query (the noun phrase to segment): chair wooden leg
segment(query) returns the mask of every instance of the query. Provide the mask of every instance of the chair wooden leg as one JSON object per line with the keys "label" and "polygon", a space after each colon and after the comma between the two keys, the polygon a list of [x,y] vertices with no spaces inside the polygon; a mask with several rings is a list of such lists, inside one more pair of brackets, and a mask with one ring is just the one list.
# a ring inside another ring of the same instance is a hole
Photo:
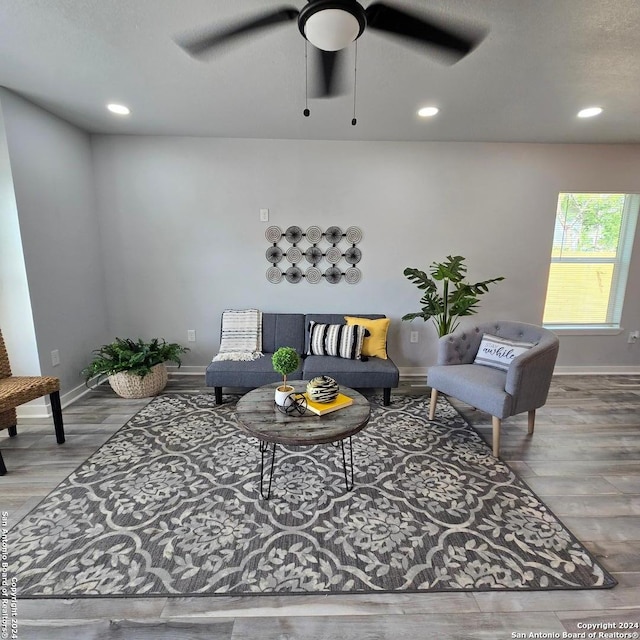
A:
{"label": "chair wooden leg", "polygon": [[8,433],[10,437],[15,437],[17,434],[17,426],[15,425],[13,426],[8,427]]}
{"label": "chair wooden leg", "polygon": [[500,441],[500,435],[501,419],[494,416],[492,416],[493,434],[493,455],[497,458],[499,457]]}
{"label": "chair wooden leg", "polygon": [[383,388],[383,405],[386,406],[390,406],[391,390],[391,388]]}
{"label": "chair wooden leg", "polygon": [[1,451],[0,453],[0,476],[6,475],[7,471],[2,455]]}
{"label": "chair wooden leg", "polygon": [[61,444],[65,442],[62,413],[59,391],[50,394],[50,398],[55,430],[56,438],[58,444]]}
{"label": "chair wooden leg", "polygon": [[533,435],[534,431],[535,417],[535,410],[530,410],[528,413],[528,433],[529,435]]}
{"label": "chair wooden leg", "polygon": [[222,387],[214,387],[215,399],[215,404],[220,405],[218,404],[222,404]]}
{"label": "chair wooden leg", "polygon": [[434,388],[432,388],[431,395],[430,407],[429,412],[429,420],[434,420],[438,396],[438,391]]}

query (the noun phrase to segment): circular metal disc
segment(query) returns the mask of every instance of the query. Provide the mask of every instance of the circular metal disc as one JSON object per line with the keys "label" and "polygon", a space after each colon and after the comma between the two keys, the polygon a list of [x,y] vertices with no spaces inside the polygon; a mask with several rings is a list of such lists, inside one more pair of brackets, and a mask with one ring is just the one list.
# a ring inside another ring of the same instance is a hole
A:
{"label": "circular metal disc", "polygon": [[282,233],[279,227],[275,226],[271,226],[266,229],[265,234],[267,240],[272,243],[276,243],[282,238]]}
{"label": "circular metal disc", "polygon": [[276,284],[281,281],[283,276],[282,271],[277,267],[273,266],[267,269],[266,275],[267,279],[270,283]]}

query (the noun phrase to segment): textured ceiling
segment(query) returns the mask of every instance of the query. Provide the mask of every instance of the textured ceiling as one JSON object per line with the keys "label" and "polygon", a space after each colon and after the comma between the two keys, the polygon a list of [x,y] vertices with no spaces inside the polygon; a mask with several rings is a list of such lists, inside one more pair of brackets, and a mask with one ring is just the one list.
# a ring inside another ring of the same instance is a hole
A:
{"label": "textured ceiling", "polygon": [[[451,67],[395,39],[369,30],[358,40],[357,127],[352,127],[353,89],[338,98],[308,101],[312,116],[305,119],[305,44],[294,21],[236,42],[206,62],[192,60],[175,43],[173,38],[215,23],[223,24],[283,4],[273,0],[4,0],[0,1],[0,84],[87,130],[106,133],[316,139],[640,143],[640,1],[631,0],[398,0],[398,6],[485,27],[489,35],[471,55]],[[127,119],[114,117],[105,110],[106,102],[125,102],[133,111]],[[600,117],[581,121],[574,116],[580,108],[601,105],[605,111]],[[415,115],[419,106],[432,104],[441,108],[439,116],[424,120]],[[300,9],[302,0],[291,2]]]}

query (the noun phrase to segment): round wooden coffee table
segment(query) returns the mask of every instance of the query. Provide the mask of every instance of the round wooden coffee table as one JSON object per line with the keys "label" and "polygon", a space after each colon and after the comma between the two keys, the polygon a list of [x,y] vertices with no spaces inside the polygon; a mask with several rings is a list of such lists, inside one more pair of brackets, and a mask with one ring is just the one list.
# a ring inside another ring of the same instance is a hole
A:
{"label": "round wooden coffee table", "polygon": [[[258,439],[261,456],[260,492],[263,499],[270,499],[276,449],[277,444],[300,445],[298,446],[331,443],[341,448],[346,490],[351,490],[354,483],[353,456],[351,437],[367,426],[370,416],[370,405],[366,398],[351,388],[341,387],[340,392],[353,399],[353,404],[322,416],[318,416],[307,409],[303,414],[296,412],[289,414],[282,413],[276,406],[274,400],[275,388],[282,383],[273,383],[250,391],[239,400],[236,407],[236,416],[239,427],[248,434]],[[264,484],[265,458],[268,454],[271,447],[271,461],[267,493],[264,492]],[[299,393],[305,392],[307,381],[287,381]],[[344,443],[348,438],[349,444],[350,475],[347,471],[347,459]]]}

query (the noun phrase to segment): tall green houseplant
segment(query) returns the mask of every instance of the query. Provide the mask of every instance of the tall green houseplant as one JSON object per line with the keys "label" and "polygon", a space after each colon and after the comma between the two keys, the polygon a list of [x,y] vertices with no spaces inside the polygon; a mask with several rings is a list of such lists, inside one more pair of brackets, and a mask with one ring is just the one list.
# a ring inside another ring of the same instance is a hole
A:
{"label": "tall green houseplant", "polygon": [[[458,317],[476,314],[480,296],[488,292],[489,285],[502,281],[505,277],[499,277],[472,284],[465,282],[467,268],[464,263],[465,258],[461,256],[448,256],[444,262],[434,262],[430,265],[429,274],[414,268],[405,268],[403,274],[425,293],[420,300],[422,311],[407,314],[402,317],[402,321],[410,321],[421,317],[424,321],[431,320],[440,336],[453,332],[459,325]],[[441,292],[437,284],[441,282]]]}

